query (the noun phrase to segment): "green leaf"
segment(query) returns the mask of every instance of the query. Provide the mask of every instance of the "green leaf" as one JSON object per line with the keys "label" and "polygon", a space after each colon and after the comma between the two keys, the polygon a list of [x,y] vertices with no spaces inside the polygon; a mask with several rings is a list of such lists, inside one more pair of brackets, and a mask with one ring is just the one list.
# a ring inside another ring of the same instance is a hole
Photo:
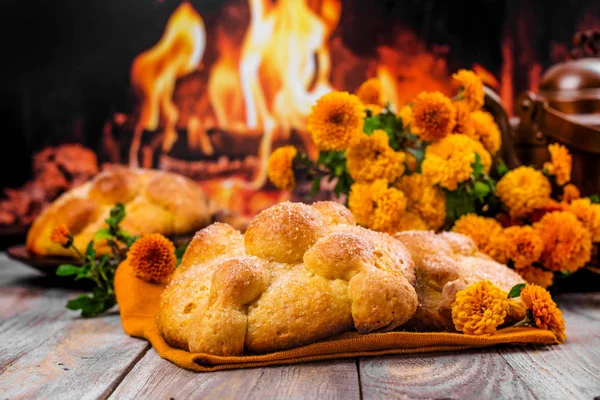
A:
{"label": "green leaf", "polygon": [[591,202],[591,203],[596,204],[600,204],[600,196],[597,194],[592,194],[594,195],[590,195],[589,198]]}
{"label": "green leaf", "polygon": [[186,241],[186,242],[182,244],[175,250],[175,254],[177,259],[177,264],[175,265],[179,266],[190,242],[191,241]]}
{"label": "green leaf", "polygon": [[425,152],[424,149],[420,148],[407,147],[405,150],[410,154],[414,156],[417,162],[417,168],[416,172],[419,173],[421,172],[421,167],[424,157]]}
{"label": "green leaf", "polygon": [[477,198],[480,202],[484,202],[486,197],[491,191],[490,187],[485,183],[478,181],[476,181],[473,188],[473,193]]}
{"label": "green leaf", "polygon": [[464,215],[475,212],[474,197],[468,194],[466,190],[467,189],[459,187],[456,191],[446,191],[446,212],[448,225],[452,225],[457,219]]}
{"label": "green leaf", "polygon": [[483,177],[485,169],[480,157],[478,153],[475,153],[475,160],[471,165],[473,171],[472,173],[475,178]]}
{"label": "green leaf", "polygon": [[124,219],[125,215],[125,206],[121,203],[117,203],[110,211],[110,217],[113,221],[115,226],[117,225]]}
{"label": "green leaf", "polygon": [[312,182],[311,189],[309,195],[309,197],[313,197],[318,193],[320,189],[320,185],[322,177],[323,176],[315,176]]}
{"label": "green leaf", "polygon": [[109,229],[105,228],[102,228],[96,232],[94,238],[94,239],[99,241],[108,239],[112,238],[112,234]]}
{"label": "green leaf", "polygon": [[382,128],[382,124],[380,119],[376,116],[372,116],[364,118],[363,131],[367,134],[372,134],[374,130],[380,129]]}
{"label": "green leaf", "polygon": [[520,284],[518,284],[512,287],[508,294],[508,298],[515,298],[520,296],[521,292],[526,285],[527,284],[522,283]]}
{"label": "green leaf", "polygon": [[502,159],[498,159],[497,165],[496,169],[499,176],[500,177],[504,176],[505,174],[509,172],[509,170],[507,166],[503,160]]}
{"label": "green leaf", "polygon": [[74,265],[68,264],[62,264],[64,265],[60,265],[56,271],[56,275],[61,276],[67,276],[76,275],[81,271],[82,267]]}
{"label": "green leaf", "polygon": [[95,260],[96,252],[94,248],[94,242],[93,240],[89,242],[85,252],[85,257],[93,260],[94,258]]}

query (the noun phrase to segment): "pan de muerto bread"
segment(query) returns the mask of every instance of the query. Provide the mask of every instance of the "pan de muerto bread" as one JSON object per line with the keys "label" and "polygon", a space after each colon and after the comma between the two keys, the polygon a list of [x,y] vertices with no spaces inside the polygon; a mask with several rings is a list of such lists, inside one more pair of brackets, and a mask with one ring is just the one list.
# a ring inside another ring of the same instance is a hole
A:
{"label": "pan de muerto bread", "polygon": [[516,284],[525,283],[518,273],[478,251],[476,244],[468,237],[457,233],[445,232],[437,234],[425,231],[409,231],[396,234],[395,238],[402,242],[409,250],[414,260],[417,277],[416,289],[419,297],[419,306],[415,315],[406,325],[423,330],[454,330],[451,312],[451,305],[455,301],[456,293],[469,285],[482,280],[489,280],[507,292]]}
{"label": "pan de muerto bread", "polygon": [[180,265],[162,295],[157,315],[158,328],[169,344],[191,351],[220,355],[239,355],[245,352],[269,352],[303,345],[354,329],[362,333],[395,329],[411,318],[417,307],[414,267],[410,254],[404,246],[390,236],[356,226],[352,214],[343,206],[328,201],[311,205],[287,202],[278,204],[264,211],[252,220],[244,236],[227,224],[214,224],[198,232],[189,246]]}

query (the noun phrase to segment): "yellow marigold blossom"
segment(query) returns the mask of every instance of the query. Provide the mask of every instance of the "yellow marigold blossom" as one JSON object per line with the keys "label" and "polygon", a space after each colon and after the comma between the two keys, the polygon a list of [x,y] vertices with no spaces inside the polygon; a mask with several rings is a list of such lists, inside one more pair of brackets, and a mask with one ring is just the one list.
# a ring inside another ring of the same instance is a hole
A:
{"label": "yellow marigold blossom", "polygon": [[555,176],[558,185],[562,186],[569,182],[571,178],[572,162],[572,157],[566,147],[555,143],[548,146],[552,161],[544,163],[543,167],[548,174]]}
{"label": "yellow marigold blossom", "polygon": [[520,322],[526,318],[526,311],[527,309],[524,303],[518,300],[509,299],[509,308],[507,312],[507,315],[505,319],[505,323],[511,325]]}
{"label": "yellow marigold blossom", "polygon": [[406,209],[406,199],[403,193],[397,189],[388,187],[388,182],[384,180],[377,180],[371,183],[354,183],[351,187],[348,201],[349,207],[355,217],[357,222],[361,225],[377,231],[393,233]]}
{"label": "yellow marigold blossom", "polygon": [[550,287],[553,283],[554,273],[531,265],[525,267],[519,268],[517,271],[525,281],[529,283],[538,285],[544,288]]}
{"label": "yellow marigold blossom", "polygon": [[384,108],[381,106],[374,104],[367,104],[363,107],[370,110],[372,115],[375,116],[381,114]]}
{"label": "yellow marigold blossom", "polygon": [[484,98],[485,96],[482,79],[474,73],[474,72],[462,69],[460,70],[451,77],[462,86],[462,98],[473,112],[481,108],[484,104]]}
{"label": "yellow marigold blossom", "polygon": [[406,151],[401,151],[405,156],[405,162],[406,170],[407,170],[411,172],[415,172],[417,169],[418,163],[416,157],[414,156],[410,153]]}
{"label": "yellow marigold blossom", "polygon": [[471,119],[474,127],[475,135],[488,151],[491,155],[495,155],[500,149],[502,142],[500,130],[493,117],[491,114],[485,111],[476,111],[471,114]]}
{"label": "yellow marigold blossom", "polygon": [[63,247],[66,248],[70,247],[73,242],[73,237],[67,225],[66,224],[62,224],[53,228],[50,235],[50,240],[55,243],[59,244]]}
{"label": "yellow marigold blossom", "polygon": [[471,238],[478,247],[481,252],[488,255],[499,262],[506,263],[506,238],[504,234],[502,225],[496,220],[492,218],[484,217],[474,214],[468,214],[460,217],[454,224],[452,231],[463,234]]}
{"label": "yellow marigold blossom", "polygon": [[175,248],[172,242],[160,234],[156,233],[142,236],[130,248],[127,254],[127,258],[137,277],[150,282],[164,282],[169,275],[174,271],[176,264]]}
{"label": "yellow marigold blossom", "polygon": [[363,122],[365,115],[364,107],[358,97],[345,92],[332,92],[321,97],[313,107],[308,117],[307,127],[315,144],[319,150],[330,151],[340,151],[346,149],[352,140],[362,132]]}
{"label": "yellow marigold blossom", "polygon": [[413,212],[406,211],[400,218],[397,225],[393,231],[399,232],[413,230],[428,230],[430,229],[425,221],[417,214]]}
{"label": "yellow marigold blossom", "polygon": [[579,189],[573,184],[568,184],[564,186],[563,187],[562,201],[566,203],[570,203],[574,200],[579,199],[581,196]]}
{"label": "yellow marigold blossom", "polygon": [[418,214],[430,229],[437,230],[443,225],[446,217],[446,200],[444,192],[439,188],[432,185],[422,174],[412,174],[400,178],[394,185],[403,192],[407,198],[407,210]]}
{"label": "yellow marigold blossom", "polygon": [[539,260],[539,259],[544,248],[544,243],[535,230],[530,226],[513,226],[505,229],[504,232],[506,239],[506,258],[513,260],[515,268],[523,268]]}
{"label": "yellow marigold blossom", "polygon": [[565,323],[561,312],[547,290],[534,284],[527,284],[521,291],[521,298],[528,310],[531,310],[533,321],[538,328],[549,330],[554,333],[558,341],[563,343],[566,338],[565,331]]}
{"label": "yellow marigold blossom", "polygon": [[495,332],[498,326],[504,323],[509,307],[509,301],[506,293],[489,281],[481,281],[467,287],[467,288],[458,292],[455,301],[452,305],[452,317],[456,330],[464,332],[465,334],[478,335],[491,334]]}
{"label": "yellow marigold blossom", "polygon": [[556,271],[572,272],[584,266],[591,258],[592,242],[590,233],[578,219],[574,214],[566,211],[554,211],[543,216],[540,221],[536,222],[533,226],[543,241],[544,245],[544,249],[541,255],[540,260],[545,267],[551,270]]}
{"label": "yellow marigold blossom", "polygon": [[412,108],[410,105],[406,105],[400,110],[399,115],[399,116],[402,121],[403,127],[407,128],[406,127],[412,124],[413,119],[413,115]]}
{"label": "yellow marigold blossom", "polygon": [[278,188],[284,190],[292,190],[295,186],[295,178],[293,168],[293,161],[297,154],[297,149],[293,146],[284,146],[275,150],[270,156],[268,162],[268,167],[267,171],[269,180]]}
{"label": "yellow marigold blossom", "polygon": [[592,243],[600,242],[600,204],[593,204],[589,198],[580,198],[572,201],[566,210],[572,213],[582,222],[584,226],[590,233],[592,238]]}
{"label": "yellow marigold blossom", "polygon": [[356,93],[361,102],[365,104],[372,104],[377,105],[381,107],[385,105],[385,101],[381,81],[377,78],[370,78],[361,84],[359,88]]}
{"label": "yellow marigold blossom", "polygon": [[458,183],[468,180],[472,172],[472,165],[475,161],[475,152],[479,155],[485,171],[489,172],[491,165],[491,156],[485,149],[481,143],[464,135],[458,134],[454,134],[446,137],[438,142],[432,144],[427,147],[422,165],[422,172],[433,184],[437,184],[452,191],[457,189]]}
{"label": "yellow marigold blossom", "polygon": [[395,180],[404,173],[405,168],[404,164],[405,156],[402,152],[395,152],[389,145],[389,136],[382,130],[375,130],[372,135],[362,134],[350,145],[346,152],[347,163],[346,164],[349,172],[353,179],[358,182],[370,182],[380,178],[390,182]]}
{"label": "yellow marigold blossom", "polygon": [[471,118],[471,111],[468,105],[463,101],[457,101],[453,103],[456,113],[456,123],[453,130],[453,133],[458,134],[463,134],[479,141],[479,137],[476,136],[475,127]]}
{"label": "yellow marigold blossom", "polygon": [[412,122],[411,124],[412,132],[417,135],[423,140],[429,142],[434,142],[443,138],[452,132],[456,121],[456,113],[452,104],[451,100],[439,92],[422,92],[413,100],[412,113]]}
{"label": "yellow marigold blossom", "polygon": [[496,187],[496,193],[504,204],[508,207],[511,217],[517,218],[526,216],[533,211],[538,208],[544,207],[550,198],[551,191],[551,187],[550,183],[543,173],[530,167],[522,166],[510,171],[501,178]]}

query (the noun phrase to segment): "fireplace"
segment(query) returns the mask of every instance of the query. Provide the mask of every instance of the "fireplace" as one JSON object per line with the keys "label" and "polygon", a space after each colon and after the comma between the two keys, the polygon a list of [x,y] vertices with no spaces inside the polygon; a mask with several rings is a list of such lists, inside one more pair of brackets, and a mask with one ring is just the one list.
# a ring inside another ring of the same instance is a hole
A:
{"label": "fireplace", "polygon": [[[179,1],[118,2],[114,3],[67,1],[49,5],[13,2],[2,26],[2,35],[9,40],[8,72],[3,83],[2,115],[6,134],[2,150],[3,188],[24,186],[20,191],[7,191],[0,209],[5,211],[3,226],[26,226],[49,201],[97,170],[115,163],[180,172],[197,180],[220,205],[250,215],[293,195],[277,191],[266,182],[266,160],[272,149],[290,142],[311,152],[311,143],[306,130],[306,117],[315,99],[331,90],[355,90],[365,78],[378,76],[393,107],[397,110],[422,90],[450,91],[450,73],[459,68],[473,68],[500,96],[510,115],[515,96],[525,90],[536,91],[541,73],[551,65],[569,58],[570,39],[577,30],[599,28],[600,5],[592,0],[575,2],[491,1],[448,3],[428,1],[292,0],[239,0]],[[55,160],[64,158],[70,153],[70,163],[83,166],[71,172]],[[42,176],[40,164],[55,163],[52,174]],[[41,182],[52,187],[40,195]],[[55,188],[52,178],[66,181]]]}

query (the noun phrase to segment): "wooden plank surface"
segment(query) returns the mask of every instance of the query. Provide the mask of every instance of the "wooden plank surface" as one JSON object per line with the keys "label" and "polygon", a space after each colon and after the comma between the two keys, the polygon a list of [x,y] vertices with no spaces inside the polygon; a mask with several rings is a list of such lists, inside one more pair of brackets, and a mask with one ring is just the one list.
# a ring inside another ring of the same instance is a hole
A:
{"label": "wooden plank surface", "polygon": [[240,370],[223,371],[207,373],[196,373],[182,369],[160,358],[154,350],[150,350],[135,366],[112,395],[110,399],[135,399],[142,398],[165,399],[184,399],[195,398],[218,399],[283,399],[292,398],[338,399],[351,400],[360,398],[357,368],[355,360],[343,360]]}
{"label": "wooden plank surface", "polygon": [[48,280],[18,264],[10,261],[2,254],[0,258],[0,327],[0,398],[94,399],[107,397],[149,347],[146,342],[128,337],[122,331],[118,315],[114,313],[100,318],[90,319],[79,318],[77,313],[64,309],[66,300],[76,295],[78,291],[43,286]]}

